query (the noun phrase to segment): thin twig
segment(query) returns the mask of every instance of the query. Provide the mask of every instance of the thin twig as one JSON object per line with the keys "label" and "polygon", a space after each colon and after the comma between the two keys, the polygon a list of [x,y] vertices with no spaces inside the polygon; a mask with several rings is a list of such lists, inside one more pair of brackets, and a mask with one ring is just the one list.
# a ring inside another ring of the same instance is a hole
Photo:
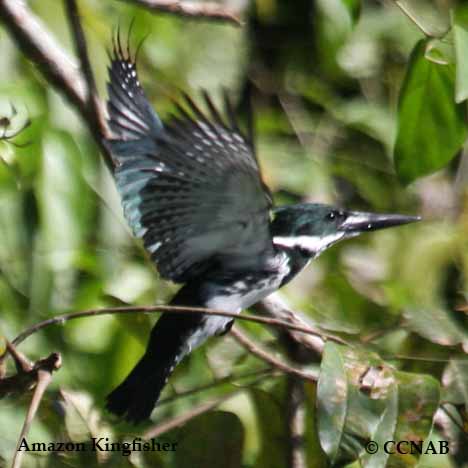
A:
{"label": "thin twig", "polygon": [[264,376],[272,374],[274,370],[271,366],[263,369],[254,371],[247,372],[243,374],[235,375],[229,375],[222,378],[218,379],[211,383],[193,388],[189,390],[182,392],[176,394],[158,401],[158,408],[164,405],[172,403],[177,400],[203,392],[209,390],[216,388],[220,386],[228,383],[232,383],[239,380],[247,378],[252,377]]}
{"label": "thin twig", "polygon": [[[160,305],[162,306],[131,306],[110,308],[94,309],[64,314],[56,316],[38,323],[30,327],[18,335],[12,342],[15,346],[19,344],[32,334],[46,327],[56,324],[63,324],[70,320],[86,317],[113,314],[142,313],[153,313],[157,312],[174,313],[190,313],[212,315],[227,317],[255,322],[269,325],[277,327],[282,327],[308,334],[317,335],[317,332],[306,326],[302,326],[294,325],[285,321],[271,318],[260,317],[253,315],[240,315],[223,311],[208,309],[197,307],[169,306]],[[344,341],[336,337],[326,336],[328,338],[339,343],[346,344]]]}
{"label": "thin twig", "polygon": [[12,464],[12,468],[21,468],[21,461],[24,451],[20,449],[22,442],[28,434],[33,420],[38,409],[43,396],[52,379],[52,371],[40,369],[37,374],[37,383],[22,429],[18,441]]}
{"label": "thin twig", "polygon": [[361,342],[365,344],[370,343],[387,335],[401,329],[405,327],[405,320],[401,317],[397,322],[392,325],[388,326],[387,328],[378,330],[372,331],[366,335],[362,336],[360,339]]}
{"label": "thin twig", "polygon": [[230,332],[235,339],[252,354],[253,354],[268,363],[282,371],[302,378],[307,380],[314,381],[318,381],[318,375],[314,373],[295,368],[276,358],[262,348],[248,337],[245,333],[240,331],[235,325]]}
{"label": "thin twig", "polygon": [[[311,148],[314,148],[314,152],[317,152],[317,138],[310,133],[304,124],[307,118],[306,115],[307,115],[306,111],[301,104],[299,98],[281,93],[278,97],[279,102],[290,124],[290,125],[303,149],[308,153],[310,152]],[[322,153],[326,153],[324,150]]]}
{"label": "thin twig", "polygon": [[468,432],[464,426],[458,421],[456,419],[446,406],[447,406],[447,403],[441,403],[440,405],[440,409],[447,415],[452,422],[459,430],[463,435],[465,439],[468,439]]}
{"label": "thin twig", "polygon": [[437,34],[427,29],[404,3],[399,0],[392,0],[395,4],[403,13],[426,37],[431,38],[441,38],[445,36],[447,32]]}
{"label": "thin twig", "polygon": [[[287,438],[286,466],[293,468],[304,468],[308,465],[305,450],[305,406],[306,398],[304,384],[304,380],[295,375],[291,374],[287,376],[287,389],[284,398],[284,402],[286,409],[285,414]],[[306,348],[295,340],[287,329],[278,330],[279,340],[285,349],[287,357],[295,365],[299,365],[306,360],[306,362],[310,362]],[[291,313],[296,318],[295,314]]]}
{"label": "thin twig", "polygon": [[[57,43],[55,39],[39,19],[28,7],[25,3],[15,0],[0,0],[0,20],[21,49],[24,55],[36,65],[43,73],[47,81],[51,84],[68,99],[72,106],[81,116],[102,152],[105,163],[111,170],[114,166],[112,156],[103,143],[103,135],[99,126],[95,125],[95,119],[89,119],[87,103],[88,90],[86,82],[83,78],[76,64],[63,50]],[[103,109],[103,104],[99,101],[99,106]]]}
{"label": "thin twig", "polygon": [[33,367],[32,363],[26,358],[26,356],[19,352],[13,344],[6,340],[6,350],[11,356],[15,362],[16,368],[18,372],[22,372],[26,373],[32,371]]}
{"label": "thin twig", "polygon": [[66,95],[75,107],[79,107],[85,102],[86,92],[86,84],[82,78],[75,63],[61,48],[39,19],[29,9],[24,2],[20,2],[16,0],[0,0],[0,19],[13,37],[25,55],[29,57],[34,63],[40,67],[47,79]]}
{"label": "thin twig", "polygon": [[[28,433],[44,393],[52,378],[52,373],[60,368],[61,364],[61,356],[57,353],[53,353],[47,358],[32,363],[7,340],[7,352],[11,355],[15,362],[18,373],[13,376],[0,379],[0,398],[13,393],[21,393],[28,390],[35,385],[35,389],[30,404],[17,444],[16,450],[12,462],[12,468],[20,468],[23,454],[23,450],[20,450],[22,442],[26,437]],[[2,360],[5,357],[6,353],[2,356]]]}
{"label": "thin twig", "polygon": [[242,25],[239,13],[221,4],[213,2],[201,2],[172,0],[120,0],[128,3],[132,3],[153,12],[174,14],[175,15],[199,19],[228,22],[238,26]]}
{"label": "thin twig", "polygon": [[311,325],[307,317],[299,312],[291,310],[285,302],[279,295],[275,293],[255,305],[253,308],[258,313],[281,320],[298,327],[305,327],[311,330],[315,330],[315,332],[309,334],[297,333],[293,327],[286,329],[291,339],[310,350],[318,356],[321,356],[325,344],[325,340],[335,341],[342,344],[351,345],[344,340],[340,339],[336,340],[334,336],[319,332]]}
{"label": "thin twig", "polygon": [[86,38],[81,24],[79,11],[75,0],[65,0],[66,11],[70,27],[73,35],[76,52],[79,58],[84,79],[87,85],[86,90],[86,105],[89,118],[93,121],[93,125],[97,125],[99,129],[99,133],[104,136],[109,137],[110,133],[107,127],[102,104],[98,96],[96,84],[88,52]]}
{"label": "thin twig", "polygon": [[31,389],[36,383],[38,379],[38,374],[42,371],[51,373],[59,369],[61,365],[61,356],[57,353],[51,353],[48,357],[32,363],[21,353],[17,350],[13,343],[7,342],[7,350],[14,360],[17,368],[17,374],[7,377],[0,378],[0,399],[6,396],[14,394],[21,394]]}
{"label": "thin twig", "polygon": [[176,417],[163,422],[159,424],[142,434],[142,438],[146,440],[157,437],[163,433],[183,425],[190,420],[215,408],[232,397],[241,390],[236,390],[226,395],[195,407],[195,408]]}
{"label": "thin twig", "polygon": [[304,468],[307,466],[306,459],[304,434],[305,436],[305,392],[304,385],[302,380],[293,375],[289,375],[287,381],[286,404],[287,407],[286,420],[288,435],[288,448],[286,466],[293,468]]}
{"label": "thin twig", "polygon": [[[190,420],[202,414],[210,411],[231,398],[246,390],[242,387],[211,401],[197,406],[191,410],[175,417],[162,422],[144,432],[141,437],[146,440],[158,437],[160,435],[172,429],[182,426]],[[257,379],[253,383],[258,383],[267,378],[270,378],[272,374],[268,374]]]}

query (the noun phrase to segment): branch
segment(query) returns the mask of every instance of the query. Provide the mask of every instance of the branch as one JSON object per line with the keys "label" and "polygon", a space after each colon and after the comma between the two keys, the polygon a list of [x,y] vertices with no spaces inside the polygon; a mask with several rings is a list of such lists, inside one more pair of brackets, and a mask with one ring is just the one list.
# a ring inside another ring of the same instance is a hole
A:
{"label": "branch", "polygon": [[237,390],[207,403],[202,404],[180,415],[165,421],[155,426],[142,434],[142,438],[146,440],[158,437],[160,435],[165,432],[183,425],[192,419],[202,414],[210,411],[229,399],[239,392],[239,390]]}
{"label": "branch", "polygon": [[[113,314],[142,313],[152,313],[156,312],[175,313],[192,313],[199,314],[214,315],[249,321],[290,329],[302,333],[316,335],[318,332],[307,327],[292,324],[282,320],[251,315],[243,315],[198,307],[168,306],[160,305],[162,306],[134,306],[94,309],[70,313],[56,316],[38,323],[30,327],[24,331],[13,340],[13,345],[18,345],[31,335],[36,332],[42,329],[55,324],[63,324],[70,320],[86,317]],[[338,343],[347,344],[344,341],[336,337],[329,337]]]}
{"label": "branch", "polygon": [[61,367],[61,356],[57,353],[50,354],[47,358],[41,359],[33,363],[29,362],[22,354],[18,352],[13,344],[7,342],[7,350],[14,360],[18,371],[15,375],[0,379],[0,399],[12,394],[20,394],[30,390],[38,381],[40,373],[46,372],[50,374]]}
{"label": "branch", "polygon": [[439,32],[430,31],[417,17],[411,10],[411,9],[400,0],[392,0],[395,4],[410,21],[428,38],[441,38],[445,36],[448,31],[445,31],[441,33]]}
{"label": "branch", "polygon": [[306,459],[304,434],[305,436],[305,399],[306,397],[303,382],[295,376],[288,375],[286,396],[287,414],[288,449],[286,465],[291,468],[304,468],[307,466]]}
{"label": "branch", "polygon": [[[182,426],[190,420],[202,414],[210,411],[244,390],[244,388],[240,388],[211,401],[197,406],[191,410],[180,415],[162,422],[146,431],[140,436],[146,440],[158,437],[159,435],[172,429]],[[268,374],[257,379],[252,383],[257,383],[272,376],[272,374]]]}
{"label": "branch", "polygon": [[[285,397],[286,415],[286,428],[288,440],[286,458],[286,466],[293,468],[304,468],[308,465],[305,450],[305,408],[306,398],[304,384],[303,380],[294,375],[287,375],[287,388]],[[304,351],[309,351],[306,347],[297,342],[291,335],[288,330],[281,330],[279,333],[279,340],[285,348],[286,354],[292,363],[296,365],[302,363],[303,361],[310,362],[310,360]],[[297,320],[301,320],[297,314],[287,310],[290,315]]]}
{"label": "branch", "polygon": [[13,357],[18,373],[13,376],[0,379],[0,399],[7,395],[26,392],[36,385],[21,432],[19,436],[16,449],[12,463],[12,468],[20,468],[24,450],[19,450],[23,441],[29,432],[33,420],[36,414],[43,396],[52,378],[52,373],[61,367],[61,356],[57,353],[52,353],[49,357],[39,360],[35,363],[32,363],[10,343],[6,339],[6,351],[0,358],[2,362],[8,353]]}
{"label": "branch", "polygon": [[[13,459],[12,468],[21,468],[21,461],[24,451],[19,449],[23,441],[29,432],[33,420],[38,409],[43,396],[52,379],[52,373],[54,369],[39,369],[37,375],[37,383],[21,432],[17,443],[17,447]],[[60,368],[60,357],[56,363]]]}
{"label": "branch", "polygon": [[204,385],[199,386],[183,392],[177,393],[173,395],[163,399],[159,400],[157,405],[159,409],[163,405],[169,404],[179,399],[194,395],[211,389],[216,388],[227,383],[232,383],[238,380],[245,379],[245,378],[263,376],[271,375],[275,372],[272,367],[268,367],[259,370],[247,372],[242,374],[236,375],[228,375],[222,378],[216,380],[211,383]]}
{"label": "branch", "polygon": [[304,379],[316,382],[318,379],[318,375],[313,373],[294,368],[280,360],[276,358],[252,341],[249,337],[234,326],[230,332],[237,341],[251,353],[280,370],[287,373],[300,377]]}
{"label": "branch", "polygon": [[166,13],[193,18],[208,20],[229,22],[237,26],[242,25],[238,12],[231,9],[218,3],[210,2],[202,2],[171,0],[121,0],[127,3],[131,3],[144,8],[152,12],[157,12]]}
{"label": "branch", "polygon": [[24,3],[16,0],[0,0],[0,18],[9,32],[16,40],[23,53],[40,68],[47,80],[63,92],[74,106],[79,107],[85,102],[86,94],[86,84],[80,74],[78,68],[71,58],[60,47],[41,22],[29,9]]}
{"label": "branch", "polygon": [[17,350],[15,346],[5,339],[6,341],[6,351],[2,356],[2,360],[6,358],[10,354],[14,361],[17,371],[26,373],[32,370],[32,363],[21,353]]}
{"label": "branch", "polygon": [[[313,328],[306,316],[298,312],[291,310],[284,301],[280,298],[278,294],[273,294],[255,305],[254,310],[260,314],[269,316],[279,320],[284,321],[291,325],[291,326],[284,329],[290,339],[311,351],[319,357],[322,353],[326,340],[335,341],[339,343],[351,346],[349,343],[332,335],[320,332]],[[309,333],[295,333],[300,328],[309,330]]]}
{"label": "branch", "polygon": [[[112,157],[103,143],[101,130],[100,126],[95,125],[96,118],[90,119],[87,105],[89,92],[88,85],[76,64],[61,48],[43,24],[24,3],[16,0],[0,0],[0,20],[13,38],[17,43],[25,56],[35,64],[43,73],[47,81],[66,97],[73,107],[80,115],[99,146],[108,167],[112,169],[114,165]],[[100,101],[95,105],[100,108],[99,115],[103,112],[104,105]]]}
{"label": "branch", "polygon": [[111,136],[107,126],[102,103],[99,99],[97,91],[96,84],[89,57],[88,53],[86,40],[80,20],[78,8],[75,0],[65,0],[66,11],[70,27],[73,35],[76,52],[80,60],[81,68],[86,84],[86,107],[88,116],[97,127],[100,135]]}

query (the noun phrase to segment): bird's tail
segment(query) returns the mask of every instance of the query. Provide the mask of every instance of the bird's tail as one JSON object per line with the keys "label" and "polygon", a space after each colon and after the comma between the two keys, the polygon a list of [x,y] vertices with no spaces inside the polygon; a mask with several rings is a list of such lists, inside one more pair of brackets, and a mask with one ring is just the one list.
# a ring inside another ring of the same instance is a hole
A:
{"label": "bird's tail", "polygon": [[157,401],[164,386],[178,361],[178,355],[165,356],[164,362],[155,359],[146,353],[140,360],[123,382],[107,396],[107,409],[113,413],[124,418],[130,422],[137,423],[149,417]]}
{"label": "bird's tail", "polygon": [[162,390],[175,367],[191,350],[187,340],[200,325],[203,319],[201,315],[177,313],[179,314],[163,314],[154,327],[145,354],[122,383],[107,396],[107,409],[130,422],[137,423],[149,417],[159,397]]}

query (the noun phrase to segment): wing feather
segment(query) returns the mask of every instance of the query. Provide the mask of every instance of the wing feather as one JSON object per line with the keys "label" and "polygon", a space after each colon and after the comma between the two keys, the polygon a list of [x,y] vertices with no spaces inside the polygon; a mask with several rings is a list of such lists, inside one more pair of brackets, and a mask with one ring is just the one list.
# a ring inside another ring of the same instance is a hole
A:
{"label": "wing feather", "polygon": [[125,56],[118,36],[109,70],[108,101],[109,125],[115,137],[106,142],[119,163],[116,172],[117,186],[121,194],[124,213],[136,236],[141,237],[147,250],[157,265],[162,276],[177,282],[184,282],[203,272],[215,262],[225,269],[249,269],[273,248],[269,228],[269,196],[261,179],[260,172],[251,141],[240,130],[232,104],[225,94],[224,101],[226,122],[205,90],[202,94],[208,113],[204,113],[189,95],[182,96],[185,105],[175,104],[179,114],[163,125],[147,100],[139,82],[135,64],[129,52]]}

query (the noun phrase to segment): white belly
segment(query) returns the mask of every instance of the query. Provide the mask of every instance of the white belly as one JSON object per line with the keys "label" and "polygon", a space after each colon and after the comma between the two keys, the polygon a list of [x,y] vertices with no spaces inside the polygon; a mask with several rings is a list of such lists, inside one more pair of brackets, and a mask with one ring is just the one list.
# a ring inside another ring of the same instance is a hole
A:
{"label": "white belly", "polygon": [[[205,295],[211,299],[206,301],[205,306],[210,309],[238,314],[243,310],[249,307],[263,299],[278,289],[281,285],[283,279],[290,271],[287,255],[276,257],[276,266],[277,276],[267,278],[257,279],[253,276],[246,275],[240,280],[228,285],[225,284],[221,285],[214,283],[210,283],[206,285]],[[206,315],[204,322],[191,336],[187,342],[188,352],[199,346],[211,336],[217,335],[223,332],[233,318],[213,315]],[[249,287],[245,287],[246,282]]]}
{"label": "white belly", "polygon": [[[239,294],[231,295],[224,295],[222,294],[214,296],[206,303],[206,307],[210,309],[239,314],[243,309],[247,308],[266,297],[278,288],[266,288],[258,291],[254,291],[244,295]],[[188,340],[186,345],[190,348],[186,351],[190,352],[195,348],[201,345],[210,337],[222,333],[233,318],[228,317],[212,315],[206,315],[205,319],[202,326],[198,328]]]}

